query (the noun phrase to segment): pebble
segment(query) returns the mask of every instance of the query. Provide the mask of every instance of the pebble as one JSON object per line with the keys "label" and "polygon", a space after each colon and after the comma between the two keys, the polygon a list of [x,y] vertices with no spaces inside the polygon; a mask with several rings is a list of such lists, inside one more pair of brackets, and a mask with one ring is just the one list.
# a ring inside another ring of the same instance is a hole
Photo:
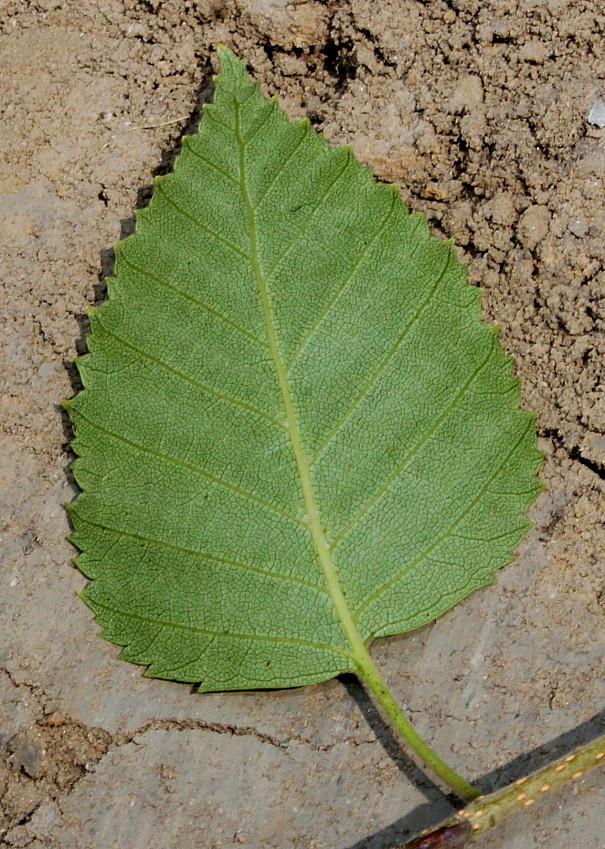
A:
{"label": "pebble", "polygon": [[568,224],[568,228],[572,234],[579,238],[586,236],[588,232],[588,227],[586,221],[583,219],[575,219]]}
{"label": "pebble", "polygon": [[536,64],[542,64],[548,56],[549,51],[547,46],[542,41],[529,41],[521,47],[520,54],[522,60],[528,62]]}
{"label": "pebble", "polygon": [[22,770],[29,776],[34,779],[41,777],[43,770],[45,752],[42,743],[34,737],[30,737],[27,732],[19,732],[8,742],[8,749],[11,753],[9,760],[13,768],[17,771]]}
{"label": "pebble", "polygon": [[605,104],[601,99],[597,99],[594,103],[588,115],[588,122],[601,128],[605,128]]}
{"label": "pebble", "polygon": [[512,195],[508,192],[500,191],[495,193],[491,203],[492,219],[498,224],[506,226],[512,225],[516,217],[516,212]]}
{"label": "pebble", "polygon": [[548,231],[551,217],[547,207],[538,205],[532,205],[526,209],[520,218],[517,232],[520,243],[525,247],[531,250],[545,237]]}
{"label": "pebble", "polygon": [[459,113],[467,111],[472,112],[480,108],[483,102],[484,96],[482,81],[480,77],[476,75],[466,75],[461,77],[449,103],[446,106],[446,110],[450,113]]}
{"label": "pebble", "polygon": [[440,201],[446,200],[448,196],[448,189],[442,184],[432,181],[427,184],[422,191],[422,196],[425,198]]}

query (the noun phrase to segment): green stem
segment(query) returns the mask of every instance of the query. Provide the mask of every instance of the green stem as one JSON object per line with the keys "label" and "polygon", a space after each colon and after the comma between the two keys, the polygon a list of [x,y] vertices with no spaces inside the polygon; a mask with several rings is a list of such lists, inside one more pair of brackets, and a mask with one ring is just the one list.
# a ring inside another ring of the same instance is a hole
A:
{"label": "green stem", "polygon": [[479,797],[465,808],[398,849],[416,849],[449,845],[448,838],[456,836],[455,846],[461,847],[473,837],[497,825],[505,818],[516,811],[529,807],[551,790],[569,781],[578,779],[588,770],[596,766],[605,764],[605,735],[604,735],[562,757],[543,768],[517,780],[512,784],[489,795]]}
{"label": "green stem", "polygon": [[465,801],[470,801],[476,799],[480,796],[480,792],[452,769],[424,742],[400,708],[394,699],[388,687],[366,649],[364,658],[360,658],[358,654],[356,658],[360,676],[371,690],[394,726],[412,750],[423,760],[425,764]]}
{"label": "green stem", "polygon": [[397,705],[370,656],[348,605],[332,555],[332,548],[325,533],[313,487],[309,462],[305,452],[296,410],[288,377],[288,372],[280,352],[268,283],[261,259],[255,212],[247,186],[245,145],[240,128],[240,107],[235,101],[235,135],[239,151],[239,182],[249,230],[251,264],[258,288],[270,355],[272,359],[286,416],[287,427],[293,453],[299,473],[307,515],[307,525],[319,563],[324,574],[327,588],[343,630],[352,650],[349,656],[363,679],[374,693],[393,724],[410,746],[442,780],[464,800],[473,800],[480,793],[453,771],[425,744]]}

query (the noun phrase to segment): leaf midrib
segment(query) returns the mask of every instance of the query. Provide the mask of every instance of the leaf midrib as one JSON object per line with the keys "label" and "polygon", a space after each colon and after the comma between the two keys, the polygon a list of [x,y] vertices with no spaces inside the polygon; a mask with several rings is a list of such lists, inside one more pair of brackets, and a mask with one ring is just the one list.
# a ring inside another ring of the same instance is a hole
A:
{"label": "leaf midrib", "polygon": [[345,598],[331,554],[329,544],[322,527],[319,511],[312,483],[309,464],[304,452],[299,424],[290,388],[287,369],[280,353],[267,282],[260,261],[255,212],[248,191],[246,176],[245,142],[240,131],[240,105],[234,97],[235,123],[234,131],[239,153],[239,173],[240,187],[247,217],[250,244],[251,264],[258,287],[270,354],[274,365],[286,416],[288,433],[300,479],[307,516],[307,526],[319,563],[324,575],[328,592],[343,631],[352,649],[352,660],[360,668],[368,654],[364,642],[357,628]]}

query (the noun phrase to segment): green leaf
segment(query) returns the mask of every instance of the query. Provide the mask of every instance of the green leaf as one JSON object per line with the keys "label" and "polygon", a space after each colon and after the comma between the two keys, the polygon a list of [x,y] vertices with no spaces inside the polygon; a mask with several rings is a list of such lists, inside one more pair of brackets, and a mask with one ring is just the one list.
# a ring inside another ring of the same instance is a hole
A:
{"label": "green leaf", "polygon": [[74,474],[83,491],[71,509],[80,568],[91,580],[83,593],[109,640],[124,646],[123,658],[148,666],[147,675],[201,683],[202,690],[288,687],[324,680],[345,671],[363,669],[366,646],[374,637],[410,631],[434,619],[472,591],[491,582],[529,526],[524,511],[540,490],[533,415],[519,409],[519,388],[493,328],[480,322],[480,290],[470,286],[450,244],[431,237],[421,216],[408,214],[394,187],[375,183],[348,148],[333,148],[305,122],[289,122],[274,99],[266,100],[234,55],[222,47],[214,103],[206,107],[198,134],[185,139],[173,175],[158,178],[149,208],[138,212],[136,233],[118,245],[108,301],[90,314],[89,353],[78,361],[85,389],[68,405],[76,433]]}

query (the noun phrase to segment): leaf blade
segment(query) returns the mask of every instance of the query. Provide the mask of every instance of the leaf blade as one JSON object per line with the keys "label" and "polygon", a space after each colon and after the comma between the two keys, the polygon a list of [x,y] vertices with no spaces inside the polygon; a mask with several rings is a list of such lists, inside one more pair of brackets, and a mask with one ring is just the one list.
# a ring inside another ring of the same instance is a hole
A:
{"label": "leaf blade", "polygon": [[125,647],[122,657],[148,666],[148,674],[201,682],[204,690],[290,686],[322,680],[354,668],[372,637],[416,628],[490,580],[527,527],[524,511],[537,492],[535,436],[531,416],[518,410],[518,388],[492,328],[480,323],[478,293],[469,286],[450,246],[431,238],[421,217],[408,214],[393,187],[377,185],[348,149],[333,149],[305,123],[290,123],[274,101],[266,101],[239,61],[224,49],[214,103],[207,107],[197,135],[186,140],[172,175],[159,179],[149,209],[138,214],[136,233],[119,246],[109,301],[91,315],[90,352],[79,364],[85,388],[69,406],[76,431],[74,474],[84,491],[72,508],[79,567],[93,579],[84,593],[109,639]]}

